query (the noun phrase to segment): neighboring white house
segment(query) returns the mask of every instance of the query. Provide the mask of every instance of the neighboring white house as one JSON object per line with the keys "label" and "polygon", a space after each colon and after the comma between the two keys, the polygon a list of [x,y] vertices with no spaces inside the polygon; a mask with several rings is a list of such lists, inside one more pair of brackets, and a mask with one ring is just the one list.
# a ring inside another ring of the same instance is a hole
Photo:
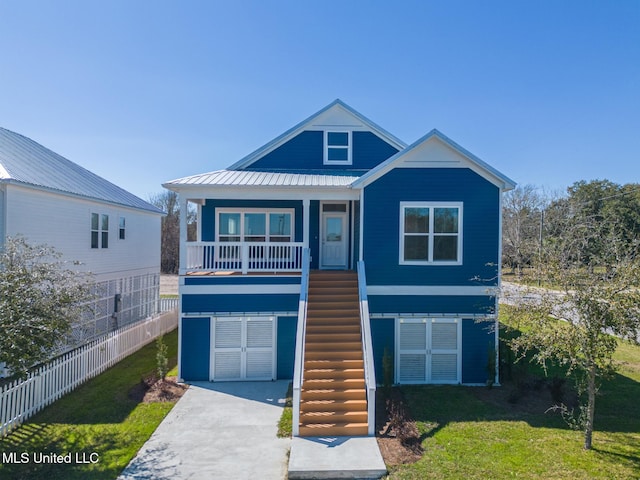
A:
{"label": "neighboring white house", "polygon": [[97,336],[156,313],[158,309],[160,265],[160,230],[162,211],[143,200],[22,135],[0,128],[0,248],[7,237],[24,236],[29,243],[50,245],[63,255],[63,259],[70,262],[69,268],[92,273],[95,283],[96,301],[91,313],[76,322],[70,345],[82,343]]}

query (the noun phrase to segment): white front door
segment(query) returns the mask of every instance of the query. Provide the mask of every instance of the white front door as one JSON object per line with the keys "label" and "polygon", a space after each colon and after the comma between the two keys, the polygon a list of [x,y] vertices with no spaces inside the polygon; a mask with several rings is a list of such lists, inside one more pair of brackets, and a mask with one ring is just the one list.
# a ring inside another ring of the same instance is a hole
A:
{"label": "white front door", "polygon": [[397,321],[397,333],[398,343],[396,363],[397,368],[396,377],[398,383],[409,384],[434,383],[438,384],[451,383],[461,383],[461,321],[457,319],[404,318]]}
{"label": "white front door", "polygon": [[212,319],[211,338],[212,349],[211,356],[211,381],[230,380],[275,380],[274,344],[276,323],[274,317],[219,317]]}
{"label": "white front door", "polygon": [[348,250],[347,203],[325,203],[322,205],[321,226],[320,268],[327,269],[343,269],[347,267]]}

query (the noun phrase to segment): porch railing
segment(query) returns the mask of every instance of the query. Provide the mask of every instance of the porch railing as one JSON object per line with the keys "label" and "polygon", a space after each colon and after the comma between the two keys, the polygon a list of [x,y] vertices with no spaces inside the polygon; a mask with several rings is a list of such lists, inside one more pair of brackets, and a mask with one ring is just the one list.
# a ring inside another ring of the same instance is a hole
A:
{"label": "porch railing", "polygon": [[301,389],[303,382],[304,369],[303,367],[305,346],[307,307],[309,278],[310,264],[310,250],[307,248],[303,250],[303,258],[301,280],[301,288],[296,336],[296,344],[294,360],[293,392],[292,405],[292,433],[294,437],[299,435]]}
{"label": "porch railing", "polygon": [[227,271],[247,273],[252,272],[302,272],[303,242],[297,242],[214,242],[188,242],[186,246],[187,250],[187,271]]}
{"label": "porch railing", "polygon": [[363,261],[359,261],[357,265],[361,325],[364,365],[365,383],[367,395],[368,415],[368,435],[372,437],[375,433],[376,382],[370,322],[366,285],[365,266]]}

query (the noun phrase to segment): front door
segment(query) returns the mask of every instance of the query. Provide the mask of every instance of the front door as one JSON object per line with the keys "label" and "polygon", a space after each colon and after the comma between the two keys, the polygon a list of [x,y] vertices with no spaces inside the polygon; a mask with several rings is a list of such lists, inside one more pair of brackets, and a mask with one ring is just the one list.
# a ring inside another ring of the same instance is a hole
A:
{"label": "front door", "polygon": [[321,226],[321,242],[320,267],[324,269],[346,269],[348,258],[348,224],[347,203],[325,203],[322,205]]}

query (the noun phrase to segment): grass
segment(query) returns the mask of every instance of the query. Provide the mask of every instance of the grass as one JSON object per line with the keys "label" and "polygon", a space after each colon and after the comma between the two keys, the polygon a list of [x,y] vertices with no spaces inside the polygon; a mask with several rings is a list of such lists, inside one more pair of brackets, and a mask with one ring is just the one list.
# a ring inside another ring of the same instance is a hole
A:
{"label": "grass", "polygon": [[[490,401],[492,394],[499,395],[499,388],[488,392],[482,387],[430,386],[402,387],[404,394],[422,435],[425,452],[421,460],[414,464],[390,468],[389,479],[500,479],[513,478],[536,479],[640,479],[640,353],[640,347],[621,342],[614,358],[623,363],[620,372],[603,383],[596,405],[594,448],[589,451],[583,450],[583,432],[570,430],[557,414],[525,413],[508,405]],[[483,388],[481,396],[476,388]]]}
{"label": "grass", "polygon": [[[118,476],[172,408],[175,403],[140,403],[128,397],[129,391],[140,382],[142,377],[153,372],[156,365],[156,346],[153,342],[56,402],[35,416],[7,437],[0,439],[0,461],[3,455],[14,451],[20,456],[24,451],[31,460],[23,464],[0,462],[0,478],[23,479],[72,480],[76,479],[113,480]],[[34,463],[34,455],[47,454],[72,454],[72,463]],[[177,355],[177,330],[164,336],[173,366]],[[82,459],[97,459],[96,463],[75,463],[76,454]],[[174,370],[168,375],[176,375]]]}
{"label": "grass", "polygon": [[292,398],[293,394],[292,387],[292,383],[289,383],[288,389],[286,395],[286,399],[282,414],[278,424],[278,430],[277,434],[278,438],[288,438],[292,436]]}

